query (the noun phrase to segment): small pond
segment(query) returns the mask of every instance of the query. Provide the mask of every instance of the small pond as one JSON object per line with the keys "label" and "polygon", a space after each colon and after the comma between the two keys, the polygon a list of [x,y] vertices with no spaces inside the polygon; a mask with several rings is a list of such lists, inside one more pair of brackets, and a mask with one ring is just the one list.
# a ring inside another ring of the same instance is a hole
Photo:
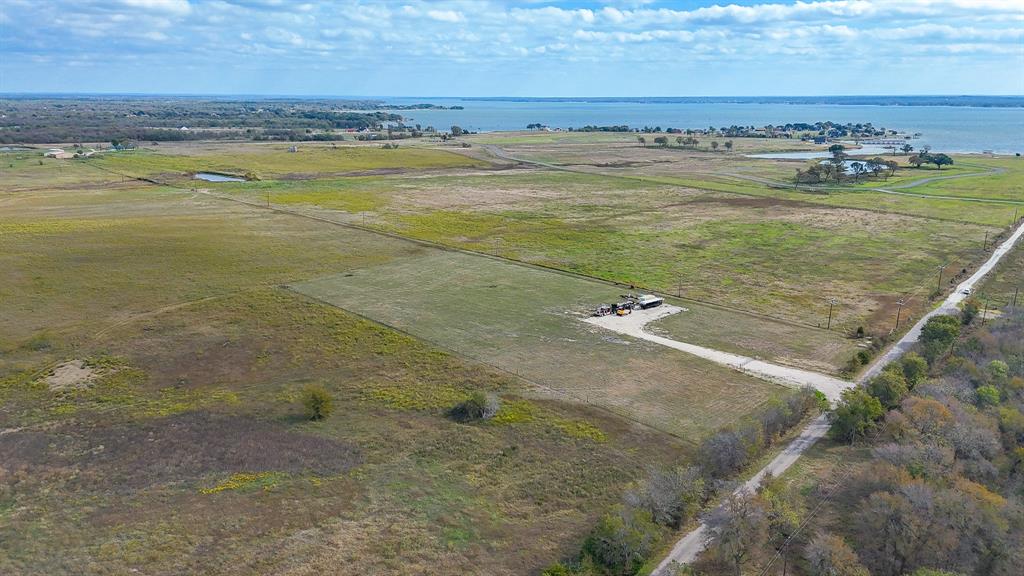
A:
{"label": "small pond", "polygon": [[[859,160],[845,160],[843,163],[844,172],[847,174],[852,175],[855,173],[852,167],[852,165]],[[867,169],[868,167],[867,163],[863,161],[858,161],[864,166],[865,172],[863,173],[868,173]],[[831,161],[824,160],[818,163],[821,164],[827,164]]]}
{"label": "small pond", "polygon": [[222,174],[206,172],[199,172],[194,175],[194,179],[197,179],[212,182],[245,182],[244,178]]}
{"label": "small pond", "polygon": [[[820,150],[818,151],[794,152],[766,153],[760,154],[749,154],[747,157],[769,159],[792,159],[803,160],[823,158],[828,158],[833,155],[827,150]],[[864,156],[869,156],[892,155],[892,150],[885,149],[881,146],[866,145],[860,148],[847,148],[844,152],[849,155]]]}

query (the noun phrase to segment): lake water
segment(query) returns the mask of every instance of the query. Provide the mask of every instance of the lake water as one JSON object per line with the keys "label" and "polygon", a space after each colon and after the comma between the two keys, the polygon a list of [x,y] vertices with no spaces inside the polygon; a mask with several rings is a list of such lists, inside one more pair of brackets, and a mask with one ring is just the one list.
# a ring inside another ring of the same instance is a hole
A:
{"label": "lake water", "polygon": [[483,100],[452,98],[384,98],[387,102],[396,104],[429,103],[446,106],[463,106],[464,110],[410,110],[400,112],[408,121],[445,130],[455,124],[472,131],[524,130],[528,124],[539,123],[555,128],[581,127],[587,125],[607,126],[624,124],[631,127],[694,128],[720,127],[734,125],[778,125],[794,122],[814,123],[820,121],[866,123],[911,134],[921,132],[923,137],[910,141],[917,149],[928,143],[937,152],[977,152],[992,150],[1001,154],[1024,153],[1024,98],[1020,98],[1021,107],[930,106],[702,102],[579,101],[517,100]]}
{"label": "lake water", "polygon": [[[853,164],[859,160],[844,160],[843,163],[843,169],[844,173],[852,175],[854,173]],[[825,164],[830,163],[827,161],[821,161],[820,164]],[[868,167],[862,161],[861,163],[865,169]]]}
{"label": "lake water", "polygon": [[[820,151],[767,153],[761,154],[749,154],[748,157],[756,158],[777,159],[798,159],[803,160],[807,159],[828,158],[832,156],[830,152],[826,150]],[[864,145],[859,148],[854,148],[849,145],[845,151],[848,155],[865,156],[882,156],[891,155],[892,151],[879,146],[868,145]],[[913,145],[916,141],[909,141]]]}
{"label": "lake water", "polygon": [[202,172],[194,174],[194,179],[197,179],[212,182],[245,182],[244,178],[235,177],[222,174]]}

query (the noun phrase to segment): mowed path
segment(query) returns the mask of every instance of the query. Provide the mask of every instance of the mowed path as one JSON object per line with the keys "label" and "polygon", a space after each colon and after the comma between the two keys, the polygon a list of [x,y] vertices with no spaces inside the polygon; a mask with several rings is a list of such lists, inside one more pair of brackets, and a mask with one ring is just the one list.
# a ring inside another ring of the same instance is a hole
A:
{"label": "mowed path", "polygon": [[706,359],[754,376],[792,387],[812,386],[823,393],[833,404],[839,400],[842,391],[854,385],[854,383],[811,371],[774,364],[748,357],[675,340],[647,332],[645,328],[648,323],[685,310],[676,306],[666,304],[659,307],[646,310],[638,310],[626,316],[613,315],[587,318],[585,322],[616,332],[655,343]]}
{"label": "mowed path", "polygon": [[[924,316],[895,344],[872,364],[859,378],[857,384],[861,384],[879,373],[885,366],[901,357],[919,340],[923,326],[932,316],[956,312],[960,303],[968,297],[964,290],[973,291],[977,285],[1024,236],[1024,224],[1021,224],[993,253],[987,261],[981,266],[936,308]],[[736,494],[745,494],[755,489],[767,473],[777,477],[787,470],[802,453],[827,434],[829,426],[826,418],[823,414],[807,426],[798,438],[791,443],[769,464],[736,490]],[[669,576],[672,564],[687,564],[693,561],[707,546],[714,533],[706,522],[702,521],[698,527],[681,538],[653,572],[651,576]]]}

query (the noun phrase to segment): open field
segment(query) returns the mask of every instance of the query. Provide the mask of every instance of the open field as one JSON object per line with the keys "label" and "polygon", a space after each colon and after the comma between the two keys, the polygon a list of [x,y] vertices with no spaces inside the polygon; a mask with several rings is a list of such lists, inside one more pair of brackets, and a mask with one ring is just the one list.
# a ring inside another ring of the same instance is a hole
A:
{"label": "open field", "polygon": [[[76,352],[102,375],[82,388],[57,392],[38,379],[14,375],[0,381],[3,422],[0,506],[0,570],[7,574],[179,572],[309,574],[327,568],[342,574],[488,571],[499,575],[539,568],[574,549],[600,509],[617,499],[624,485],[645,463],[674,458],[673,440],[580,405],[527,397],[515,380],[336,310],[270,287],[169,312],[115,330]],[[461,425],[444,416],[446,409],[479,388],[503,395],[506,408],[492,424]],[[304,384],[321,383],[333,393],[339,413],[321,424],[302,419],[297,399]]]}
{"label": "open field", "polygon": [[[470,255],[445,253],[410,242],[241,205],[199,194],[104,176],[108,181],[47,183],[46,173],[26,163],[33,185],[4,196],[0,246],[5,313],[0,321],[0,572],[13,574],[179,572],[309,574],[330,567],[335,572],[417,574],[429,571],[511,574],[533,571],[574,552],[599,515],[648,464],[679,462],[712,427],[731,422],[787,390],[678,354],[601,336],[571,315],[619,292],[611,286]],[[395,322],[429,312],[430,339],[446,343],[445,324],[475,316],[474,336],[523,327],[518,348],[482,338],[492,349],[459,355],[279,287],[284,284],[341,286],[355,278],[376,292],[351,293],[357,312],[390,288]],[[460,424],[446,412],[475,389],[500,395],[504,406],[492,423]],[[487,285],[428,290],[446,256],[486,272]],[[299,394],[311,382],[325,386],[335,398],[336,415],[314,424],[300,417]],[[536,384],[486,365],[526,354],[522,368]],[[80,366],[57,379],[53,366],[71,360]],[[61,170],[104,173],[70,162]],[[608,369],[611,379],[593,377],[596,365]],[[395,281],[418,269],[410,284]],[[680,439],[634,420],[673,431]]]}
{"label": "open field", "polygon": [[[955,158],[965,166],[978,170],[999,170],[999,173],[986,175],[982,178],[958,178],[925,183],[910,190],[916,193],[964,197],[1024,201],[1024,159],[1017,157],[990,158],[973,157]],[[1023,205],[1020,212],[1024,212]]]}
{"label": "open field", "polygon": [[975,296],[981,304],[986,306],[990,309],[998,309],[1013,303],[1015,296],[1017,307],[1024,307],[1024,247],[1018,245],[1015,249],[1008,253],[998,267],[993,270],[976,292]]}
{"label": "open field", "polygon": [[487,363],[568,396],[624,414],[677,435],[689,443],[738,418],[780,393],[778,387],[639,340],[614,337],[580,321],[597,302],[614,301],[619,290],[603,284],[472,255],[439,252],[290,285],[294,290],[395,327],[467,357]]}
{"label": "open field", "polygon": [[[944,262],[963,269],[982,256],[978,240],[994,235],[1012,219],[1014,206],[885,194],[856,188],[824,194],[774,189],[729,174],[757,174],[783,162],[745,158],[742,154],[641,148],[621,135],[598,133],[522,133],[507,136],[525,142],[537,137],[542,143],[511,146],[512,153],[539,146],[589,159],[592,175],[539,169],[482,170],[480,161],[438,150],[410,147],[384,151],[371,146],[351,149],[363,154],[428,153],[451,156],[463,164],[447,173],[440,168],[426,172],[372,173],[359,169],[342,178],[301,158],[268,145],[237,145],[246,151],[232,158],[234,172],[256,171],[267,156],[290,164],[286,169],[321,177],[205,185],[211,189],[257,201],[338,212],[338,218],[444,244],[478,250],[668,292],[683,288],[685,295],[814,325],[822,323],[830,296],[842,300],[835,322],[842,329],[887,329],[898,298],[912,294],[911,314],[923,311],[931,270]],[[226,143],[209,146],[186,145],[188,161],[167,153],[116,157],[119,171],[175,177],[164,169],[202,166],[220,161]],[[324,146],[314,152],[339,162],[344,152]],[[384,160],[360,160],[361,166],[380,165]],[[986,181],[991,175],[960,180]]]}
{"label": "open field", "polygon": [[[158,176],[166,174],[185,174],[203,171],[223,172],[230,174],[254,174],[261,178],[275,176],[296,178],[310,175],[378,171],[395,171],[485,166],[482,162],[448,151],[406,145],[394,150],[382,150],[378,144],[354,145],[302,144],[295,153],[289,153],[287,144],[232,146],[222,144],[214,146],[174,146],[171,153],[142,150],[103,155],[90,161],[101,167],[138,176]],[[186,154],[175,153],[180,149],[186,149]],[[239,153],[239,148],[247,151]]]}
{"label": "open field", "polygon": [[[644,149],[618,134],[479,135],[581,163],[572,173],[487,159],[484,147],[441,149],[422,141],[386,151],[375,145],[302,145],[292,154],[284,144],[189,143],[77,161],[46,160],[21,152],[3,157],[0,235],[0,295],[0,552],[0,573],[176,573],[185,572],[313,574],[326,568],[349,573],[484,572],[503,575],[534,571],[574,552],[597,518],[649,464],[686,463],[698,441],[789,391],[656,344],[608,334],[579,321],[597,303],[614,301],[628,289],[560,270],[684,295],[671,301],[689,310],[651,328],[678,340],[832,374],[858,349],[844,334],[859,325],[887,331],[899,296],[912,296],[903,317],[920,315],[934,286],[936,264],[950,263],[946,277],[983,259],[983,235],[996,236],[1012,217],[1012,206],[887,195],[855,188],[825,195],[775,189],[728,175],[783,173],[775,161],[744,161],[741,154]],[[447,412],[475,390],[500,396],[503,408],[489,423],[458,423]],[[322,384],[335,398],[336,415],[318,424],[302,419],[298,398],[307,384]],[[262,181],[222,184],[193,182],[189,173],[200,170],[258,174]],[[1006,297],[1020,273],[1007,266],[981,292]],[[997,195],[1006,182],[995,175],[948,181]],[[229,201],[265,202],[278,208],[394,234],[386,235]],[[814,326],[825,323],[828,296],[839,298],[831,333]],[[482,252],[498,257],[439,249],[401,236]],[[120,174],[159,179],[167,187],[143,183]],[[748,146],[791,147],[789,142],[757,141]]]}

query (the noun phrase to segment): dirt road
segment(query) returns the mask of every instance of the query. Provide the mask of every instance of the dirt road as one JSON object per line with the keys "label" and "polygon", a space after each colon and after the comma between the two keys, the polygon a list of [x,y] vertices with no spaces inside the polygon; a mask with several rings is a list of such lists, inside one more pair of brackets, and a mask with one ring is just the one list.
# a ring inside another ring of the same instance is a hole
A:
{"label": "dirt road", "polygon": [[752,358],[679,341],[653,334],[645,330],[645,326],[654,321],[684,311],[676,306],[666,304],[659,307],[646,310],[638,310],[629,315],[620,317],[615,315],[587,318],[585,322],[612,331],[645,340],[688,353],[757,377],[793,387],[812,386],[825,394],[832,403],[837,402],[842,392],[855,383],[810,371],[773,364]]}

